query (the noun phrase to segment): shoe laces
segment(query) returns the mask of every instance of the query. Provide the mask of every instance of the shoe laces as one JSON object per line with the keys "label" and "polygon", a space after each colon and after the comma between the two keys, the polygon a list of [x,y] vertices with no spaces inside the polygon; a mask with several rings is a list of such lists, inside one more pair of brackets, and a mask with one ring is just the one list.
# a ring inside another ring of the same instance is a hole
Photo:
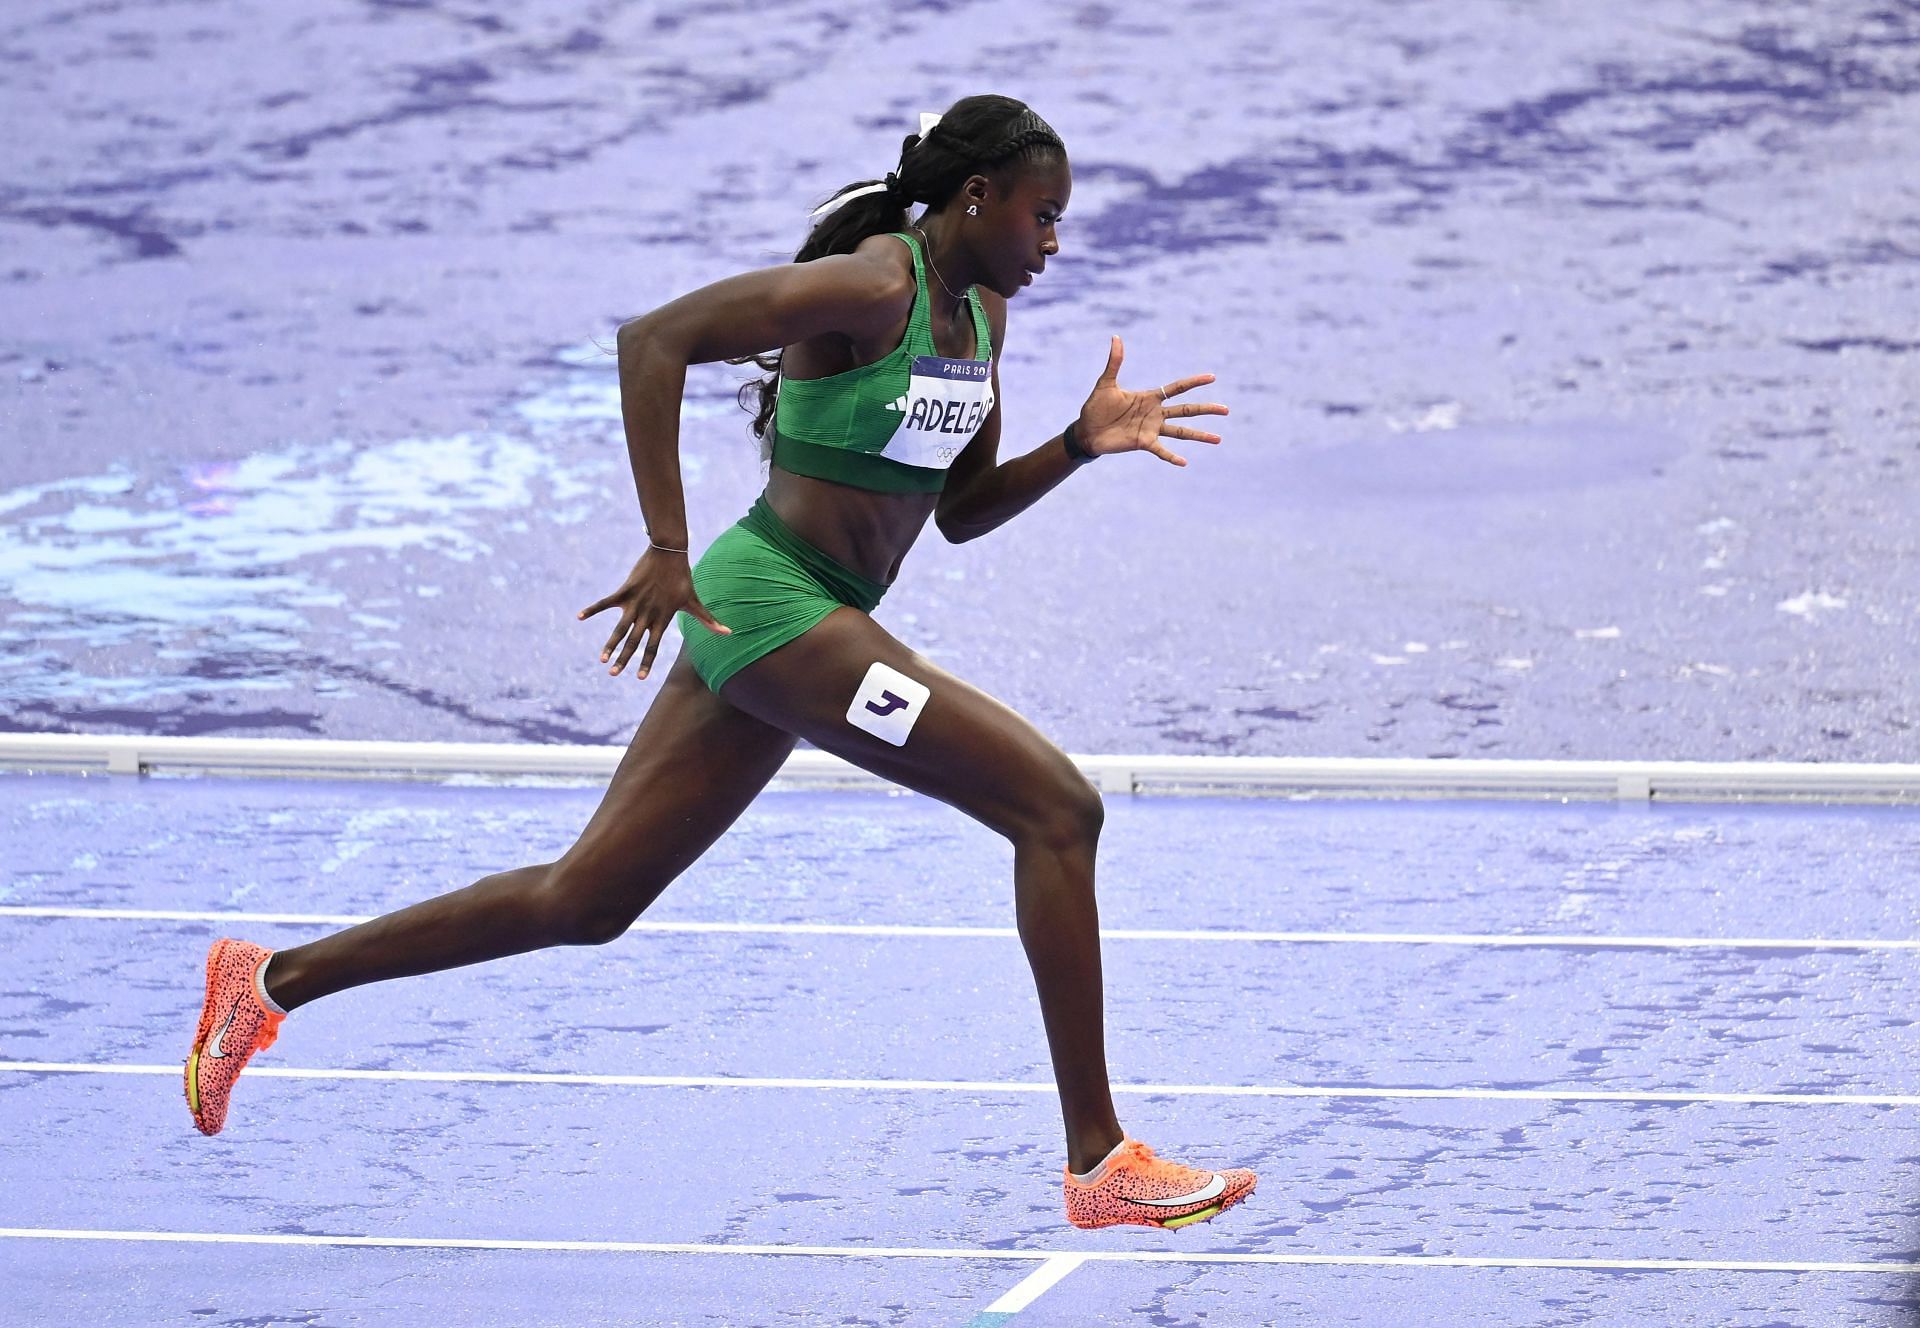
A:
{"label": "shoe laces", "polygon": [[1128,1140],[1126,1153],[1122,1153],[1130,1167],[1150,1176],[1175,1176],[1192,1171],[1192,1167],[1185,1167],[1176,1161],[1168,1161],[1163,1157],[1156,1157],[1153,1150],[1138,1140]]}
{"label": "shoe laces", "polygon": [[1140,1171],[1146,1175],[1180,1181],[1195,1175],[1208,1175],[1212,1173],[1167,1159],[1159,1159],[1152,1148],[1138,1141],[1129,1141],[1123,1155]]}

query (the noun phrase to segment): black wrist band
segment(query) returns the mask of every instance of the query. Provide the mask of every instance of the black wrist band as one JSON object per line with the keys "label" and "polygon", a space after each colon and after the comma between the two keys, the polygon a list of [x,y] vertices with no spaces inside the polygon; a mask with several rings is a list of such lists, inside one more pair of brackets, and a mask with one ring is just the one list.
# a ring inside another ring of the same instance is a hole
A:
{"label": "black wrist band", "polygon": [[1094,455],[1083,448],[1075,437],[1076,420],[1068,425],[1061,435],[1063,446],[1069,458],[1077,464],[1083,464],[1094,459]]}

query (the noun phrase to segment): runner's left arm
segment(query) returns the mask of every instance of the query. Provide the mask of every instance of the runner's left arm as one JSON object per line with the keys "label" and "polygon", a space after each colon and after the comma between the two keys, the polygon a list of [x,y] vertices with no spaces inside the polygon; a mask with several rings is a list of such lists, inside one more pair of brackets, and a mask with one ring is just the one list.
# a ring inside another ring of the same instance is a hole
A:
{"label": "runner's left arm", "polygon": [[1002,407],[998,370],[1004,339],[1005,301],[990,296],[985,303],[994,343],[994,406],[977,435],[954,461],[936,508],[935,521],[944,537],[955,544],[982,536],[1025,510],[1093,457],[1121,451],[1146,451],[1180,467],[1187,462],[1160,443],[1162,437],[1218,444],[1218,435],[1169,423],[1170,418],[1229,413],[1226,406],[1215,403],[1167,404],[1173,396],[1214,381],[1211,374],[1188,377],[1147,393],[1120,389],[1117,379],[1125,348],[1117,336],[1111,340],[1109,361],[1074,425],[1077,444],[1087,456],[1076,459],[1065,447],[1064,430],[1027,454],[1004,463],[996,463]]}
{"label": "runner's left arm", "polygon": [[982,291],[992,339],[994,405],[977,434],[953,461],[936,508],[935,521],[945,539],[956,544],[982,536],[1026,509],[1078,468],[1068,456],[1058,435],[1027,454],[1002,464],[996,460],[1002,425],[1002,398],[998,369],[1005,342],[1005,299]]}

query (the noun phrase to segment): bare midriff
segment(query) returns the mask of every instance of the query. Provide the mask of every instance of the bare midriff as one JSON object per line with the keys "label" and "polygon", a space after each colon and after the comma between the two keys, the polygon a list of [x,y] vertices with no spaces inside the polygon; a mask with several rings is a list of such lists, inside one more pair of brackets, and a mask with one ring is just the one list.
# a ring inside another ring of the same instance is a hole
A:
{"label": "bare midriff", "polygon": [[871,491],[791,473],[773,466],[765,494],[775,513],[795,534],[837,562],[868,579],[887,586],[895,580],[906,555],[934,511],[939,495],[931,493],[891,494]]}

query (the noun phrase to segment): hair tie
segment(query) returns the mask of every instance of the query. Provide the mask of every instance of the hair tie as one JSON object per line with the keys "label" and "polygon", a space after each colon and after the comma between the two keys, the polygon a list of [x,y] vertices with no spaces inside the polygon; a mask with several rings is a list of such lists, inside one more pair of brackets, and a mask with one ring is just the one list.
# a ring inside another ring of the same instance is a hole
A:
{"label": "hair tie", "polygon": [[[904,207],[910,206],[914,200],[896,172],[888,171],[883,182],[844,190],[812,211],[808,220],[815,221],[825,214],[837,210],[851,200],[871,193],[884,192],[888,198]],[[920,133],[917,137],[924,141],[940,123],[940,115],[921,111],[919,118]],[[903,149],[902,158],[911,148]]]}

